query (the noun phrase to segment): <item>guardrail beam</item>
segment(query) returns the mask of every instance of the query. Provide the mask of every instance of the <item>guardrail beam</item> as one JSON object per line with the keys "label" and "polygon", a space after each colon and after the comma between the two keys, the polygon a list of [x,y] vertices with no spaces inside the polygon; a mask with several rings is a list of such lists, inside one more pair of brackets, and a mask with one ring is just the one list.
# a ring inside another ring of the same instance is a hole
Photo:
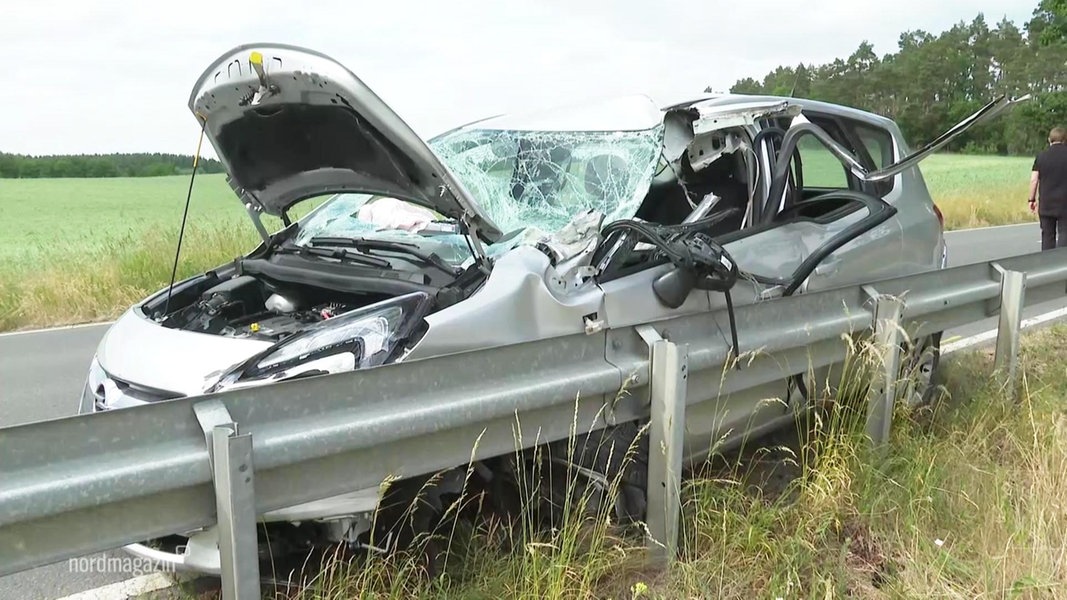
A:
{"label": "guardrail beam", "polygon": [[[91,414],[0,429],[0,576],[168,534],[214,525],[222,514],[234,515],[231,547],[236,581],[242,566],[240,544],[248,545],[255,533],[246,511],[253,505],[251,485],[244,503],[237,499],[243,479],[233,476],[230,493],[220,495],[230,512],[217,507],[214,451],[214,427],[235,422],[256,436],[255,506],[265,511],[317,500],[359,487],[375,486],[393,474],[427,474],[470,461],[472,444],[479,439],[476,460],[515,451],[514,421],[541,426],[540,442],[560,440],[572,432],[577,397],[578,420],[595,422],[629,376],[642,397],[628,396],[614,407],[618,423],[647,416],[648,356],[641,334],[621,329],[643,325],[637,322],[592,335],[585,333],[406,362],[377,368]],[[686,346],[686,366],[702,384],[668,393],[657,377],[657,392],[684,399],[695,409],[684,416],[676,401],[670,411],[657,410],[655,434],[663,444],[649,457],[659,470],[662,494],[655,493],[655,476],[650,481],[650,503],[659,502],[658,536],[674,545],[676,533],[668,535],[668,501],[678,501],[671,468],[680,444],[668,444],[682,429],[682,417],[687,416],[689,432],[713,441],[721,433],[711,421],[699,423],[691,417],[712,402],[786,376],[779,358],[819,351],[819,360],[834,358],[842,336],[872,326],[864,291],[907,297],[907,326],[921,325],[923,335],[983,320],[1002,294],[1003,278],[991,276],[989,262],[968,265],[770,300],[739,295],[736,315],[742,344],[769,358],[757,361],[741,376],[721,377],[723,366],[730,358],[725,334],[728,317],[723,306],[654,323],[655,330]],[[1005,270],[1027,273],[1019,305],[1067,298],[1067,249],[1018,256],[997,261]],[[871,405],[877,439],[886,437],[893,405],[884,391]],[[890,354],[882,377],[895,385],[899,354]],[[882,320],[881,337],[888,339],[895,329]],[[673,430],[664,426],[665,414],[675,415]],[[1005,320],[1015,311],[1005,302]],[[235,445],[230,458],[244,451]],[[426,382],[438,382],[430,394]],[[896,353],[897,344],[882,344]],[[1015,353],[1001,352],[1002,361]]]}
{"label": "guardrail beam", "polygon": [[653,344],[647,494],[647,521],[650,538],[648,542],[650,558],[660,565],[668,563],[676,556],[680,506],[681,475],[683,451],[688,370],[688,345],[680,345],[660,339]]}

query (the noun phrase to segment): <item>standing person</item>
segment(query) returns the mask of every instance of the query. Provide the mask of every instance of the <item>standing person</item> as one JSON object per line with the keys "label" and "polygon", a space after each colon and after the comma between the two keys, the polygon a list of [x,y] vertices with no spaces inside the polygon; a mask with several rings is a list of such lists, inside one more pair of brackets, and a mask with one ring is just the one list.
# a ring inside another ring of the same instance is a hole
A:
{"label": "standing person", "polygon": [[1032,169],[1029,198],[1030,210],[1038,212],[1042,239],[1042,250],[1048,250],[1059,247],[1067,247],[1067,142],[1067,129],[1057,127],[1051,130],[1048,140],[1049,146],[1037,156]]}

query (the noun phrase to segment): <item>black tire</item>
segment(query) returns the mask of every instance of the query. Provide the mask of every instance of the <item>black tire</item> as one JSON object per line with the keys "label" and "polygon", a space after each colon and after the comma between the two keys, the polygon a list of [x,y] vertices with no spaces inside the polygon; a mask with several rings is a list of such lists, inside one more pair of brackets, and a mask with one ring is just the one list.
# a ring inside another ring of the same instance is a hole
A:
{"label": "black tire", "polygon": [[[897,380],[897,396],[899,401],[906,402],[911,410],[929,406],[935,398],[939,382],[940,346],[943,332],[938,332],[920,339],[900,343],[900,362]],[[846,390],[843,384],[839,384],[837,391],[837,403],[864,412],[871,385],[870,380],[850,383]],[[918,362],[921,358],[929,361],[924,384],[920,390],[901,390],[901,385],[910,385],[915,381],[912,376],[916,374]],[[880,372],[877,368],[869,373],[871,377],[880,378]]]}
{"label": "black tire", "polygon": [[918,408],[930,406],[933,402],[939,381],[940,351],[942,332],[938,332],[912,344],[906,351],[905,358],[901,363],[901,379],[908,385],[913,385],[917,389],[909,390],[906,399],[912,408]]}
{"label": "black tire", "polygon": [[547,527],[560,527],[568,518],[576,515],[580,518],[609,516],[616,523],[625,525],[643,521],[647,514],[648,498],[647,489],[649,445],[648,432],[636,423],[624,423],[541,446],[525,454],[521,467],[515,468],[515,460],[509,460],[504,472],[494,469],[499,475],[505,475],[499,483],[506,483],[507,491],[500,485],[495,486],[497,506],[510,513],[524,503],[534,520]]}
{"label": "black tire", "polygon": [[648,431],[635,422],[630,422],[590,432],[576,438],[573,453],[568,457],[570,450],[567,439],[556,443],[563,452],[562,456],[582,468],[604,476],[609,484],[609,493],[604,500],[614,505],[616,518],[622,523],[631,523],[644,520],[648,509],[649,441]]}

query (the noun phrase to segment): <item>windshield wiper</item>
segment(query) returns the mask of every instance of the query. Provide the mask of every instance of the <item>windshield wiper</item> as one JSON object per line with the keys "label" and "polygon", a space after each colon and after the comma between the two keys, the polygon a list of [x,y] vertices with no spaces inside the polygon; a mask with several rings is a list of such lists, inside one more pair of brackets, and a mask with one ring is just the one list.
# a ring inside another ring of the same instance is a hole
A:
{"label": "windshield wiper", "polygon": [[406,254],[415,258],[423,264],[431,266],[452,276],[457,276],[462,270],[452,266],[435,253],[426,253],[413,244],[386,240],[379,240],[363,238],[329,237],[312,237],[309,243],[315,246],[332,246],[351,247],[363,253],[369,253],[375,250]]}
{"label": "windshield wiper", "polygon": [[390,262],[384,259],[348,251],[342,248],[333,248],[335,249],[292,246],[282,246],[275,249],[275,252],[282,253],[302,255],[311,255],[344,260],[384,269],[393,270],[392,266]]}

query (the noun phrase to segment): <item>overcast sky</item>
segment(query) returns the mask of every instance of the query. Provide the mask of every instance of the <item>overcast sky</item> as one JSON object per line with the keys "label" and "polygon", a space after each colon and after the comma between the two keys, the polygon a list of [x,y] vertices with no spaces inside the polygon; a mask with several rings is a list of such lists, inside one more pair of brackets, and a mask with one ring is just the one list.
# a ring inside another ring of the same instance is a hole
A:
{"label": "overcast sky", "polygon": [[741,76],[760,77],[778,64],[817,63],[848,55],[865,39],[881,54],[895,51],[899,33],[910,28],[939,32],[982,11],[991,26],[1005,16],[1022,26],[1038,0],[807,0],[803,2],[768,0],[435,0],[259,1],[223,7],[226,2],[5,0],[0,19],[0,42],[5,72],[0,84],[0,151],[37,154],[156,151],[192,154],[199,128],[185,105],[193,82],[212,59],[245,42],[270,41],[306,46],[330,55],[354,71],[423,136],[484,116],[615,94],[645,93],[662,102],[700,92],[709,85],[724,91]]}

